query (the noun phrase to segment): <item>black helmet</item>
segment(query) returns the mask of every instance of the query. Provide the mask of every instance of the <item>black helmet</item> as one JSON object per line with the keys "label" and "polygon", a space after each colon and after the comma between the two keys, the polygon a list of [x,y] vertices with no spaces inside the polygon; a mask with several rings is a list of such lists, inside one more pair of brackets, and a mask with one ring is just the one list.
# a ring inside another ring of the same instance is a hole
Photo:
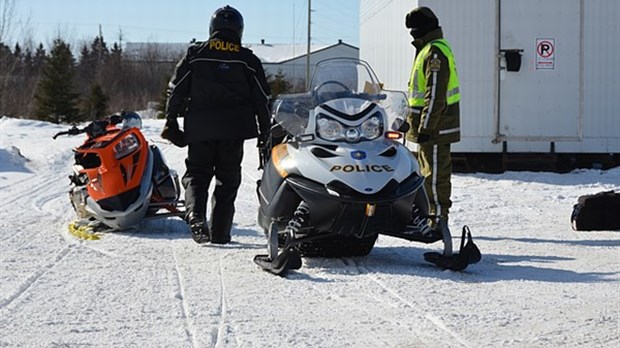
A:
{"label": "black helmet", "polygon": [[210,22],[209,34],[211,35],[215,32],[223,29],[228,30],[232,32],[237,35],[239,39],[241,39],[243,32],[244,25],[243,18],[239,11],[228,5],[227,5],[216,10],[212,16]]}
{"label": "black helmet", "polygon": [[411,29],[410,33],[414,38],[418,38],[423,36],[429,32],[439,27],[438,20],[436,16],[430,8],[426,7],[420,7],[413,10],[406,15],[405,22],[405,26],[410,29]]}

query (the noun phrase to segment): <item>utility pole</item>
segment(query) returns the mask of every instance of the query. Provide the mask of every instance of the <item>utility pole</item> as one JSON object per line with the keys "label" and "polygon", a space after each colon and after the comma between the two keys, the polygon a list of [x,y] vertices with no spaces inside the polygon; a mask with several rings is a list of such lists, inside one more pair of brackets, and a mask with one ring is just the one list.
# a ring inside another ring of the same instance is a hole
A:
{"label": "utility pole", "polygon": [[99,85],[101,82],[101,73],[103,62],[103,51],[102,53],[103,45],[103,41],[102,26],[103,25],[99,24],[99,36],[97,45],[98,47],[98,54],[97,69],[97,73],[96,80]]}
{"label": "utility pole", "polygon": [[310,49],[311,43],[311,0],[308,0],[308,12],[307,19],[308,17],[307,28],[307,45],[306,66],[306,88],[309,89],[310,85],[310,55],[311,47]]}

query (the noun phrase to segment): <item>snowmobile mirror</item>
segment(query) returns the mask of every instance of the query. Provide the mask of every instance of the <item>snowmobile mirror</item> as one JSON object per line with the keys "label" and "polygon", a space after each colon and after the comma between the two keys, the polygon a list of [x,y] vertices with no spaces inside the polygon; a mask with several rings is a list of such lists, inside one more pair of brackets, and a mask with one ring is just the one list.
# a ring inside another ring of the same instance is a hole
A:
{"label": "snowmobile mirror", "polygon": [[393,129],[403,133],[407,133],[409,131],[410,127],[409,123],[401,118],[397,118],[392,124],[391,129]]}

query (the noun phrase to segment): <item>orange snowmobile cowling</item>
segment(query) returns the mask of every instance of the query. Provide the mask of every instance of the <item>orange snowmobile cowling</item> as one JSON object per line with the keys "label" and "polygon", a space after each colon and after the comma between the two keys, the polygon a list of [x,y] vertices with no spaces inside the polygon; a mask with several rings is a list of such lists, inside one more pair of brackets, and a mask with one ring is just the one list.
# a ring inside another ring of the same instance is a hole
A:
{"label": "orange snowmobile cowling", "polygon": [[87,186],[88,193],[91,198],[98,202],[107,198],[114,197],[138,188],[141,183],[142,176],[146,167],[148,153],[146,140],[138,129],[134,128],[122,130],[114,126],[107,126],[106,134],[94,139],[89,139],[76,151],[85,156],[97,155],[101,164],[94,168],[84,168],[83,172],[88,176],[89,182]]}

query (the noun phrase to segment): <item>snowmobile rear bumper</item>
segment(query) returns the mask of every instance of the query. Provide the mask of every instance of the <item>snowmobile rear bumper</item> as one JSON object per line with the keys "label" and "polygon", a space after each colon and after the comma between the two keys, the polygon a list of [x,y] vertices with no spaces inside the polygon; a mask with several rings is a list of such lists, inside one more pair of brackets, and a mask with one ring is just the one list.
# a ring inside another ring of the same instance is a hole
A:
{"label": "snowmobile rear bumper", "polygon": [[153,190],[153,186],[151,181],[153,166],[153,156],[150,147],[147,153],[147,163],[141,181],[139,188],[139,194],[135,201],[123,210],[115,210],[111,211],[104,209],[94,200],[90,196],[86,198],[86,209],[98,220],[108,226],[113,230],[124,230],[135,226],[141,222],[147,214],[149,207],[149,203]]}

